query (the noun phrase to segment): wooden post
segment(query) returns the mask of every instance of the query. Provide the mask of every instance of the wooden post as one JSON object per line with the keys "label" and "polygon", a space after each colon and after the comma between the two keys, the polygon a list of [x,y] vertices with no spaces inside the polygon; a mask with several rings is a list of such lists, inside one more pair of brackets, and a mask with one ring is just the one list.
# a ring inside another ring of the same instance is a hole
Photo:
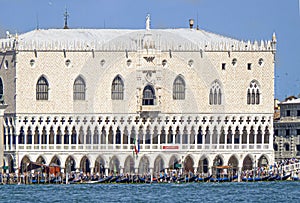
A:
{"label": "wooden post", "polygon": [[[4,104],[0,104],[0,167],[3,167],[4,165],[3,161],[4,155],[4,132],[3,128],[4,120],[4,112],[8,105]],[[4,170],[2,170],[3,173],[1,174],[4,174]]]}

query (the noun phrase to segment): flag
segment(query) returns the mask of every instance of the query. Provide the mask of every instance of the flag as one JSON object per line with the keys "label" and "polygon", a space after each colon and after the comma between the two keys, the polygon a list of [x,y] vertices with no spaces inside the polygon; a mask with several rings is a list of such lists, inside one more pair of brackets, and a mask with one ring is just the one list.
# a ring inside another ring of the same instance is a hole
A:
{"label": "flag", "polygon": [[136,154],[136,156],[139,152],[140,151],[139,140],[138,141],[135,137],[134,142],[134,150]]}

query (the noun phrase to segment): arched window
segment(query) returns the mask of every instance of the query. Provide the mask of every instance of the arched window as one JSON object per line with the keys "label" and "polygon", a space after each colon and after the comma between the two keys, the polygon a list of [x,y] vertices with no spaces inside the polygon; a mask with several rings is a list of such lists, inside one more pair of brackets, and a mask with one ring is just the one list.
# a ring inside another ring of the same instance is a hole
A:
{"label": "arched window", "polygon": [[123,100],[124,96],[124,85],[123,81],[120,76],[116,76],[113,81],[112,84],[111,96],[112,100]]}
{"label": "arched window", "polygon": [[209,104],[212,105],[221,105],[222,103],[222,92],[221,87],[218,81],[214,81],[212,85],[210,90],[209,97]]}
{"label": "arched window", "polygon": [[213,103],[213,96],[212,89],[210,89],[209,102],[210,105],[214,104]]}
{"label": "arched window", "polygon": [[154,105],[155,103],[155,92],[152,86],[148,85],[144,88],[143,93],[143,98],[142,105]]}
{"label": "arched window", "polygon": [[48,100],[48,94],[49,86],[48,82],[44,76],[41,76],[38,80],[36,87],[36,100]]}
{"label": "arched window", "polygon": [[258,82],[257,82],[253,80],[253,82],[252,80],[247,91],[247,104],[257,105],[260,104],[260,91],[259,87]]}
{"label": "arched window", "polygon": [[3,101],[3,97],[4,91],[2,79],[0,77],[0,102]]}
{"label": "arched window", "polygon": [[290,151],[290,145],[288,143],[284,143],[284,150],[286,151]]}
{"label": "arched window", "polygon": [[85,92],[86,86],[84,81],[82,77],[78,76],[80,77],[77,77],[74,83],[73,88],[73,100],[85,100]]}
{"label": "arched window", "polygon": [[251,104],[251,98],[250,89],[248,89],[247,96],[247,104]]}
{"label": "arched window", "polygon": [[184,100],[185,98],[185,83],[184,79],[180,76],[177,76],[173,84],[173,99],[176,100]]}

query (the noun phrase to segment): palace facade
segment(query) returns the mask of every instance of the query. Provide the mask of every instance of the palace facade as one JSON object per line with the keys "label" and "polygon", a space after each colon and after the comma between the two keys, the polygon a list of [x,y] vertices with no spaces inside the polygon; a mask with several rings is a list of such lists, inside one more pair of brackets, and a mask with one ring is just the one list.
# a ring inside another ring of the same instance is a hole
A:
{"label": "palace facade", "polygon": [[[93,173],[116,171],[120,173],[155,173],[168,168],[182,168],[182,170],[203,173],[212,173],[216,166],[229,165],[236,171],[274,163],[273,138],[274,63],[276,44],[275,34],[270,41],[246,42],[194,28],[191,20],[189,28],[167,29],[151,29],[148,17],[145,29],[41,29],[0,40],[0,92],[3,103],[7,105],[3,119],[3,138],[4,164],[9,172],[19,171],[23,173],[30,161],[40,163],[60,165],[63,170],[76,170]],[[134,153],[134,146],[139,147],[139,153]]]}

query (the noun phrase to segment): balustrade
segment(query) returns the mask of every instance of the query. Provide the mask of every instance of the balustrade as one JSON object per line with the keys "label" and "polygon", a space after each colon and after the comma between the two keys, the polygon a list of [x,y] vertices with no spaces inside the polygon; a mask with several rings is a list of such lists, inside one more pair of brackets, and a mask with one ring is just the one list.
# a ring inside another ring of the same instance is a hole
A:
{"label": "balustrade", "polygon": [[[129,151],[133,151],[133,144],[129,145],[129,144],[82,144],[40,144],[41,145],[36,144],[32,145],[33,144],[18,144],[17,150],[22,151],[52,151],[58,151],[56,150],[65,151],[103,151],[112,150]],[[140,151],[166,151],[170,150],[177,151],[185,151],[192,150],[190,151],[199,150],[215,149],[226,150],[233,150],[231,149],[239,150],[243,150],[248,149],[252,150],[261,149],[269,149],[269,144],[264,144],[256,145],[252,144],[248,145],[244,144],[203,144],[141,144],[140,147]],[[6,148],[7,152],[10,149]]]}

